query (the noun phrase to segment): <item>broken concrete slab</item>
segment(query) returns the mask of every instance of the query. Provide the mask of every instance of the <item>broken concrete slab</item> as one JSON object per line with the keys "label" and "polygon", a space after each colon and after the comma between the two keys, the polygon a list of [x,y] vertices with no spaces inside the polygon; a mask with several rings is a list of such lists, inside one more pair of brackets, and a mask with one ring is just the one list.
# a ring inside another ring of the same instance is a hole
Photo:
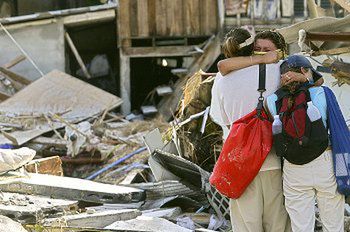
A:
{"label": "broken concrete slab", "polygon": [[18,221],[22,223],[31,224],[39,222],[41,219],[55,215],[57,216],[64,215],[69,212],[75,212],[78,208],[78,201],[72,201],[60,199],[53,199],[46,197],[42,196],[26,195],[22,194],[2,192],[1,196],[0,205],[0,214],[9,217]]}
{"label": "broken concrete slab", "polygon": [[144,216],[140,216],[135,219],[130,220],[126,221],[122,221],[116,222],[104,228],[106,229],[117,230],[129,231],[127,230],[131,228],[136,231],[155,232],[153,231],[162,232],[191,232],[191,230],[181,227],[165,219],[161,218],[149,217]]}
{"label": "broken concrete slab", "polygon": [[[51,72],[29,85],[25,88],[0,104],[0,112],[4,115],[8,116],[29,115],[43,115],[47,116],[54,115],[61,115],[62,119],[70,123],[78,122],[90,117],[100,114],[107,110],[112,109],[122,104],[121,99],[109,93],[71,76],[65,73],[56,70]],[[20,145],[54,128],[58,128],[63,126],[62,122],[53,120],[52,125],[48,125],[47,121],[36,124],[26,130],[9,133],[15,141],[10,140],[2,135],[0,135],[0,144],[4,144],[8,143]]]}
{"label": "broken concrete slab", "polygon": [[134,209],[125,209],[123,210],[112,210],[90,213],[84,213],[73,215],[69,215],[57,218],[47,219],[43,221],[43,226],[50,226],[54,227],[61,226],[63,221],[66,227],[73,227],[96,228],[103,228],[117,221],[121,221],[130,220],[135,218],[141,215],[141,211]]}
{"label": "broken concrete slab", "polygon": [[116,210],[129,209],[137,209],[141,208],[141,206],[145,203],[141,201],[141,202],[132,203],[120,204],[110,204],[106,203],[100,206],[93,206],[86,208],[88,209],[92,209],[96,211]]}
{"label": "broken concrete slab", "polygon": [[5,216],[1,215],[0,216],[0,232],[27,232],[20,223],[16,222]]}
{"label": "broken concrete slab", "polygon": [[12,179],[0,182],[0,190],[10,192],[14,192],[28,194],[34,194],[48,196],[55,198],[60,198],[100,203],[128,203],[141,201],[144,199],[145,195],[144,191],[139,189],[128,187],[104,184],[86,180],[75,178],[30,173],[28,178]]}
{"label": "broken concrete slab", "polygon": [[159,208],[147,210],[142,211],[142,215],[144,216],[162,218],[169,219],[173,219],[180,215],[182,211],[180,207],[175,207],[171,208]]}

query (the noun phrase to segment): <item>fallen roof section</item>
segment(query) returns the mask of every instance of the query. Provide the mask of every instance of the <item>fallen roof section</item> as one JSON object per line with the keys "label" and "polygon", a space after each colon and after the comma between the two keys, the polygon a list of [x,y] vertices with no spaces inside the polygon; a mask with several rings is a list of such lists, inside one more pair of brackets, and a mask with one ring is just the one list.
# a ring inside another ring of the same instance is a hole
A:
{"label": "fallen roof section", "polygon": [[122,104],[122,100],[116,96],[60,71],[54,70],[26,87],[0,104],[0,115],[10,117],[25,116],[42,116],[49,117],[55,115],[60,115],[60,120],[52,120],[52,125],[49,125],[48,122],[42,122],[37,125],[22,131],[17,131],[4,135],[0,135],[0,144],[8,144],[20,145],[44,133],[63,126],[62,120],[69,123],[74,123],[101,114],[105,111],[118,107]]}

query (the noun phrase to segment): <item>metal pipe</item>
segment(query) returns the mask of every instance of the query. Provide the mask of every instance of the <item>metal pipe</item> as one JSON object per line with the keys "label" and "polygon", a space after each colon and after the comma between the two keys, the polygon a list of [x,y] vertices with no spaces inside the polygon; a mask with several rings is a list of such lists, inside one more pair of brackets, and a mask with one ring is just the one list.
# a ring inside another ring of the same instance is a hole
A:
{"label": "metal pipe", "polygon": [[94,179],[101,174],[107,171],[113,167],[121,163],[135,155],[144,151],[148,148],[145,147],[142,147],[138,149],[117,160],[105,167],[99,170],[86,178],[84,178],[88,180],[92,180]]}

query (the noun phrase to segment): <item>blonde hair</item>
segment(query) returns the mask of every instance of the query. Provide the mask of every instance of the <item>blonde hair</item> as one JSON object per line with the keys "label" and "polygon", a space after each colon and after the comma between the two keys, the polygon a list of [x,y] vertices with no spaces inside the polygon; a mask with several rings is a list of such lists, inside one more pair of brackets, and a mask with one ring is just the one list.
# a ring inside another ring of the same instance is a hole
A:
{"label": "blonde hair", "polygon": [[224,41],[222,45],[222,51],[225,57],[228,58],[238,56],[248,56],[252,54],[253,50],[253,44],[250,44],[241,48],[240,49],[240,44],[245,42],[245,41],[251,37],[250,33],[246,30],[242,28],[237,28],[230,30],[225,36]]}

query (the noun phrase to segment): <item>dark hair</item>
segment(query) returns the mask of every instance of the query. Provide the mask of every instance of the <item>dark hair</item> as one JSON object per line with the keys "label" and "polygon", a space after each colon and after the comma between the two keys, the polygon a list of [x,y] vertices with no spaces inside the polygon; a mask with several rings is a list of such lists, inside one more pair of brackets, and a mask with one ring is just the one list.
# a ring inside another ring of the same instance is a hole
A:
{"label": "dark hair", "polygon": [[[287,61],[284,61],[280,66],[280,74],[284,74],[288,72],[289,71],[295,72],[298,73],[302,73],[301,69],[302,67],[291,67],[289,66]],[[308,69],[310,68],[303,67],[306,71],[310,70]]]}
{"label": "dark hair", "polygon": [[[280,73],[281,75],[286,73],[289,71],[295,72],[298,73],[303,73],[301,69],[303,68],[301,67],[291,67],[289,66],[287,61],[284,61],[280,66]],[[292,82],[287,85],[283,85],[282,88],[292,93],[301,87],[300,86],[304,83],[298,82]],[[293,99],[289,99],[288,102],[288,109],[291,107],[294,101]],[[309,68],[302,67],[307,71],[309,70]]]}
{"label": "dark hair", "polygon": [[226,58],[228,58],[238,56],[249,56],[251,55],[253,51],[254,45],[253,43],[247,46],[245,46],[241,48],[239,48],[239,44],[244,43],[247,39],[251,37],[251,34],[246,30],[242,28],[237,28],[230,30],[225,36],[224,41],[222,47],[222,51]]}
{"label": "dark hair", "polygon": [[269,31],[263,31],[256,34],[255,38],[255,42],[259,39],[265,39],[269,40],[279,49],[286,55],[288,53],[287,46],[287,45],[284,38],[280,33],[276,31],[272,31],[268,30]]}

